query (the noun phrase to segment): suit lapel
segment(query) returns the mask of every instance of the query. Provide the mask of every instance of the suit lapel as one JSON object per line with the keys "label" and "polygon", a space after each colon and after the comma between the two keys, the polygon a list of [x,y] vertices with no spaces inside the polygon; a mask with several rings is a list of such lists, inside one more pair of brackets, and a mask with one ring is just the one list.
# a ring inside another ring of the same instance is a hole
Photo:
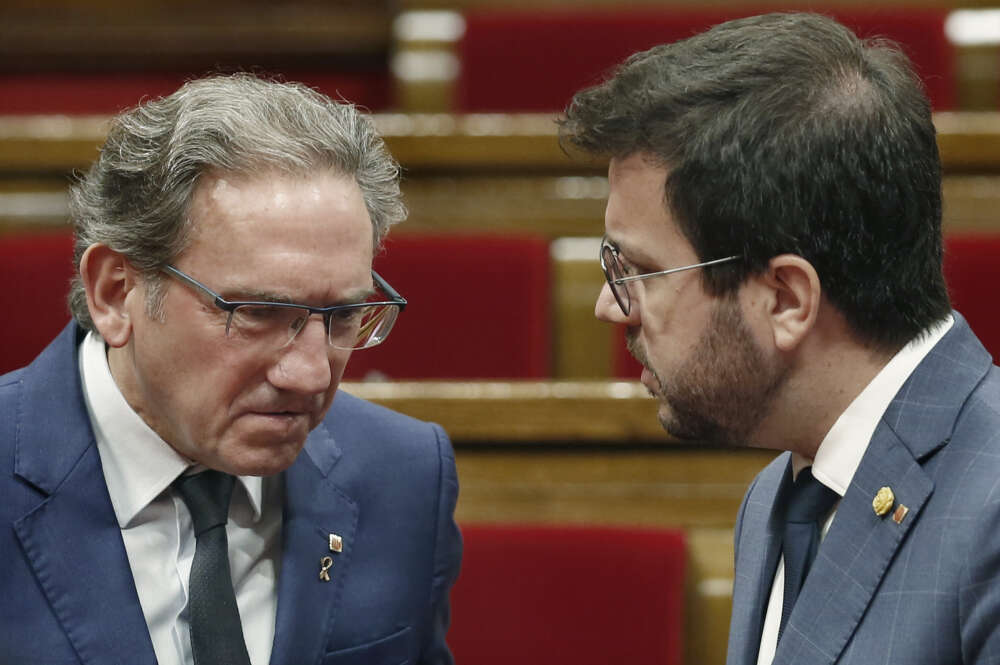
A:
{"label": "suit lapel", "polygon": [[[341,454],[324,424],[310,435],[304,452],[286,473],[282,560],[278,590],[278,606],[271,664],[317,662],[329,638],[354,550],[359,512],[358,506],[331,481],[329,474]],[[334,561],[329,570],[329,581],[320,580],[321,560],[328,556]],[[342,552],[332,552],[330,548],[330,533],[342,538]]]}
{"label": "suit lapel", "polygon": [[[877,430],[846,494],[838,507],[836,516],[795,605],[773,661],[774,665],[821,665],[835,662],[855,631],[902,542],[919,517],[921,510],[933,491],[933,483],[890,429],[883,422]],[[882,486],[891,487],[898,503],[907,506],[909,511],[899,524],[889,515],[879,516],[873,511],[872,500]]]}
{"label": "suit lapel", "polygon": [[748,495],[740,529],[733,594],[733,605],[727,661],[728,665],[748,665],[757,662],[764,617],[770,594],[772,582],[781,550],[780,516],[776,508],[780,505],[791,479],[791,455],[783,454],[763,471]]}
{"label": "suit lapel", "polygon": [[49,604],[83,663],[123,662],[156,664],[155,656],[106,484],[84,404],[76,362],[76,326],[69,326],[23,376],[21,420],[16,443],[15,474],[39,490],[39,502],[12,525]]}

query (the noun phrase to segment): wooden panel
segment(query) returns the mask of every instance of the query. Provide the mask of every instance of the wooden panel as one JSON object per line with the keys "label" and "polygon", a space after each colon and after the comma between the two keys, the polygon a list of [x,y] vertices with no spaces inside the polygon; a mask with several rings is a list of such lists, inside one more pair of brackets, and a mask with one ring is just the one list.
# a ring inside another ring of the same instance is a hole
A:
{"label": "wooden panel", "polygon": [[600,243],[599,237],[587,238],[559,238],[552,242],[553,318],[554,360],[553,375],[560,379],[583,379],[606,378],[612,376],[611,353],[613,341],[613,327],[597,319],[594,314],[595,301],[605,281],[597,259]]}
{"label": "wooden panel", "polygon": [[617,442],[658,445],[670,442],[656,420],[656,404],[639,382],[578,381],[533,381],[511,382],[487,381],[453,382],[416,381],[386,383],[344,382],[343,390],[421,419],[441,423],[455,439],[466,443],[567,442],[601,445]]}
{"label": "wooden panel", "polygon": [[[373,116],[391,151],[404,166],[410,177],[432,174],[470,175],[470,170],[494,175],[508,172],[522,177],[527,173],[571,174],[584,173],[598,175],[604,172],[604,162],[598,159],[569,156],[559,147],[553,116],[545,114],[501,115],[382,114]],[[39,117],[0,116],[0,172],[36,171],[45,172],[65,172],[88,166],[102,141],[107,119],[102,117],[43,116]],[[1000,112],[944,112],[935,114],[943,168],[950,173],[1000,172]]]}
{"label": "wooden panel", "polygon": [[355,61],[366,55],[384,55],[389,51],[391,12],[387,3],[334,2],[250,3],[245,1],[217,3],[129,3],[127,7],[84,2],[61,8],[5,5],[0,11],[0,71],[60,71],[212,68],[228,63],[238,65],[295,64],[314,65],[317,57],[331,57]]}

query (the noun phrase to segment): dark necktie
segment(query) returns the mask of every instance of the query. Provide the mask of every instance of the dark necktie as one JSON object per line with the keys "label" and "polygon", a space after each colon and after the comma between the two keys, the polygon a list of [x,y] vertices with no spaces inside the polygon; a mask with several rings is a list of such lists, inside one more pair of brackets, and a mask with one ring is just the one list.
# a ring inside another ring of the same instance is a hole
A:
{"label": "dark necktie", "polygon": [[812,477],[811,468],[807,467],[800,472],[792,487],[787,505],[782,548],[784,559],[784,592],[781,618],[778,635],[780,639],[801,588],[804,583],[820,543],[820,519],[826,517],[839,497],[836,493]]}
{"label": "dark necktie", "polygon": [[196,538],[196,549],[192,564],[189,585],[189,618],[192,652],[195,665],[250,665],[230,573],[226,528],[230,501],[235,477],[218,471],[210,470],[192,475],[182,476],[173,483],[190,511]]}

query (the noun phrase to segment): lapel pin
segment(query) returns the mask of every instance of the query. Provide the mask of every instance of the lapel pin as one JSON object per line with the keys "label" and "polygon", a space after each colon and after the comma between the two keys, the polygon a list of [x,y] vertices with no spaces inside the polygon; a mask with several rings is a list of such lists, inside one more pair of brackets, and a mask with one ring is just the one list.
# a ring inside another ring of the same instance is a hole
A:
{"label": "lapel pin", "polygon": [[892,518],[896,524],[900,524],[908,513],[908,509],[904,504],[899,504],[896,509],[892,517]]}
{"label": "lapel pin", "polygon": [[333,559],[329,556],[324,556],[320,561],[321,569],[319,575],[319,579],[324,582],[329,582],[331,579],[328,572],[333,565]]}
{"label": "lapel pin", "polygon": [[877,516],[882,517],[889,513],[895,501],[893,491],[888,487],[881,487],[878,491],[873,500],[872,505],[874,511]]}
{"label": "lapel pin", "polygon": [[343,549],[343,541],[340,535],[331,533],[329,536],[329,548],[331,552],[341,553]]}

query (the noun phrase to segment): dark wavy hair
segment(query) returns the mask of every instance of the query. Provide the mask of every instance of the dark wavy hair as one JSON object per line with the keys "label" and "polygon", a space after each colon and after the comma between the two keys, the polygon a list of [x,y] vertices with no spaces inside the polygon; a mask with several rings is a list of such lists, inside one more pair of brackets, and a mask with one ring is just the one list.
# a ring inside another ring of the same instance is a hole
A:
{"label": "dark wavy hair", "polygon": [[825,296],[842,312],[857,337],[874,348],[896,349],[948,314],[950,306],[942,271],[940,162],[929,102],[904,53],[885,40],[861,40],[834,20],[814,13],[766,14],[724,23],[694,37],[633,55],[605,82],[576,94],[560,124],[560,141],[592,153],[619,159],[640,152],[669,170],[664,187],[665,205],[702,260],[737,254],[744,259],[701,273],[707,290],[719,295],[733,292],[749,276],[763,271],[773,256],[790,252],[806,258],[817,269]]}

